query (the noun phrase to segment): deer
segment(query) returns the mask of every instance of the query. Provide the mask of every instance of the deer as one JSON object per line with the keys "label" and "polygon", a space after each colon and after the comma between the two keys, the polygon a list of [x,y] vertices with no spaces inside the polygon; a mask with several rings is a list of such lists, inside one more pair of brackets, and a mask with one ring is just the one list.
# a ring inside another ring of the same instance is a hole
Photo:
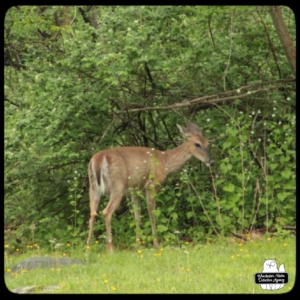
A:
{"label": "deer", "polygon": [[[89,232],[87,242],[88,250],[90,247],[98,206],[102,195],[109,195],[109,200],[107,205],[103,211],[104,220],[106,229],[106,246],[108,254],[113,252],[111,225],[111,217],[118,207],[123,197],[131,191],[137,190],[142,192],[146,197],[147,206],[151,225],[153,240],[153,247],[158,248],[159,246],[156,229],[156,220],[154,212],[156,205],[156,197],[157,193],[168,177],[177,171],[193,156],[202,162],[208,167],[214,164],[214,160],[211,158],[208,147],[209,143],[196,124],[189,122],[187,128],[177,124],[180,132],[185,140],[182,144],[170,150],[164,151],[157,150],[145,147],[121,147],[103,150],[95,154],[90,161],[88,167],[90,207]],[[141,223],[141,197],[131,192],[131,198],[134,209],[134,217],[136,224],[136,241],[140,242],[139,230]]]}

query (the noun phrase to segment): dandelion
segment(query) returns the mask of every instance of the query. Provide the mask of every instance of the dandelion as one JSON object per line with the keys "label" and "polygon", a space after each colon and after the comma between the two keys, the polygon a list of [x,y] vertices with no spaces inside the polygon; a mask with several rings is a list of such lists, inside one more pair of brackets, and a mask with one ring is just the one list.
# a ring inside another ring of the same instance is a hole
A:
{"label": "dandelion", "polygon": [[105,278],[104,283],[106,283],[107,285],[108,281],[107,278],[106,280]]}
{"label": "dandelion", "polygon": [[21,271],[23,272],[21,273],[25,273],[29,271],[25,269]]}
{"label": "dandelion", "polygon": [[5,246],[3,247],[8,248],[9,246],[9,244],[5,244]]}
{"label": "dandelion", "polygon": [[286,242],[283,246],[287,246]]}
{"label": "dandelion", "polygon": [[190,272],[190,268],[187,268],[187,272]]}
{"label": "dandelion", "polygon": [[143,252],[140,250],[138,250],[137,253],[140,254]]}
{"label": "dandelion", "polygon": [[187,245],[190,243],[187,241],[184,243]]}
{"label": "dandelion", "polygon": [[90,250],[91,248],[92,247],[88,245],[87,244],[86,249]]}
{"label": "dandelion", "polygon": [[145,256],[141,255],[140,254],[140,258],[143,258]]}
{"label": "dandelion", "polygon": [[161,248],[160,247],[160,251],[163,251],[165,249]]}
{"label": "dandelion", "polygon": [[239,257],[240,255],[238,252],[237,256]]}
{"label": "dandelion", "polygon": [[9,268],[8,267],[6,271],[8,272],[11,272],[11,269]]}
{"label": "dandelion", "polygon": [[158,277],[156,281],[159,282],[162,280],[159,278]]}
{"label": "dandelion", "polygon": [[250,257],[250,254],[245,255],[248,257]]}
{"label": "dandelion", "polygon": [[270,241],[271,240],[270,236],[267,240],[268,241]]}
{"label": "dandelion", "polygon": [[96,240],[95,243],[98,244],[99,242],[99,240]]}
{"label": "dandelion", "polygon": [[242,246],[243,246],[243,243],[240,243],[237,245]]}
{"label": "dandelion", "polygon": [[111,290],[114,291],[118,290],[117,289],[116,287],[112,286],[111,285]]}
{"label": "dandelion", "polygon": [[242,251],[243,253],[243,249],[239,249],[241,253]]}
{"label": "dandelion", "polygon": [[231,259],[234,259],[235,256],[233,255],[232,254]]}

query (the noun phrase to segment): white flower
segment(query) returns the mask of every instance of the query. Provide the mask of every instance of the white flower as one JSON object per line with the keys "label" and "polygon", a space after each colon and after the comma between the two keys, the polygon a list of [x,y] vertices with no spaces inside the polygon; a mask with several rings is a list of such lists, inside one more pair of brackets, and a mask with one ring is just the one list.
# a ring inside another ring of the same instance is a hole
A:
{"label": "white flower", "polygon": [[258,139],[259,143],[261,140],[259,137]]}
{"label": "white flower", "polygon": [[237,93],[240,93],[241,92],[240,89],[237,89]]}
{"label": "white flower", "polygon": [[278,123],[280,126],[281,122],[281,121],[279,121]]}
{"label": "white flower", "polygon": [[251,131],[251,134],[254,134],[254,131]]}
{"label": "white flower", "polygon": [[259,108],[258,113],[259,115],[261,112]]}
{"label": "white flower", "polygon": [[252,114],[253,115],[256,113],[253,111]]}
{"label": "white flower", "polygon": [[127,27],[127,31],[131,31],[131,30],[130,26],[128,29]]}
{"label": "white flower", "polygon": [[275,114],[272,114],[272,117],[275,117]]}
{"label": "white flower", "polygon": [[274,106],[273,108],[274,112],[276,109]]}
{"label": "white flower", "polygon": [[210,122],[210,119],[207,119],[207,122]]}

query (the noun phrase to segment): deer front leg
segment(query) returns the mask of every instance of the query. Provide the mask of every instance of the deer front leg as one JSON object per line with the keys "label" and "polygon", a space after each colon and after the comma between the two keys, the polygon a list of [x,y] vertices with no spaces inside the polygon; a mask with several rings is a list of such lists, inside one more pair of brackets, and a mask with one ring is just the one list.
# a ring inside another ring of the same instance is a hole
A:
{"label": "deer front leg", "polygon": [[156,202],[155,204],[156,190],[154,189],[152,190],[148,190],[147,193],[147,205],[150,219],[152,230],[152,234],[154,239],[153,242],[154,247],[157,248],[159,247],[158,238],[157,240],[156,223],[156,218],[153,212],[155,209]]}
{"label": "deer front leg", "polygon": [[119,205],[122,199],[122,195],[124,194],[115,194],[111,193],[109,202],[105,209],[103,211],[105,222],[107,237],[107,242],[106,244],[108,253],[112,253],[113,251],[112,237],[111,226],[111,221],[112,215],[115,211]]}
{"label": "deer front leg", "polygon": [[139,233],[141,222],[141,201],[140,197],[136,195],[132,195],[131,198],[133,206],[134,213],[134,217],[136,222],[136,242],[138,243],[140,242],[140,238]]}

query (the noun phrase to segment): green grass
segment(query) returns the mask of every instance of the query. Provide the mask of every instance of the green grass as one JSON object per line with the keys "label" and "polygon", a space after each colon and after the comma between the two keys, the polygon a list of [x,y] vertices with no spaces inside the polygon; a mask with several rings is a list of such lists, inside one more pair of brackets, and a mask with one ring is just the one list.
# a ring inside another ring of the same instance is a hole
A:
{"label": "green grass", "polygon": [[[86,265],[77,265],[59,268],[31,270],[5,277],[6,285],[10,290],[16,287],[38,285],[36,286],[60,285],[59,293],[243,293],[252,294],[286,293],[293,288],[295,280],[296,258],[295,237],[252,240],[242,244],[231,239],[226,239],[210,244],[201,244],[195,245],[183,244],[182,248],[167,246],[157,250],[140,247],[135,251],[116,251],[111,255],[107,255],[103,250],[99,252],[99,248],[103,249],[103,247],[95,244],[92,248]],[[275,259],[278,266],[283,263],[286,271],[289,275],[289,283],[279,290],[275,291],[265,291],[258,285],[254,284],[254,274],[262,271],[264,259]],[[33,250],[21,255],[16,254],[5,254],[5,272],[10,272],[11,267],[24,258],[35,256],[42,256],[42,252],[38,254]],[[68,256],[81,259],[85,258],[83,250],[74,250],[69,252]],[[48,254],[48,255],[61,257],[64,251]]]}

